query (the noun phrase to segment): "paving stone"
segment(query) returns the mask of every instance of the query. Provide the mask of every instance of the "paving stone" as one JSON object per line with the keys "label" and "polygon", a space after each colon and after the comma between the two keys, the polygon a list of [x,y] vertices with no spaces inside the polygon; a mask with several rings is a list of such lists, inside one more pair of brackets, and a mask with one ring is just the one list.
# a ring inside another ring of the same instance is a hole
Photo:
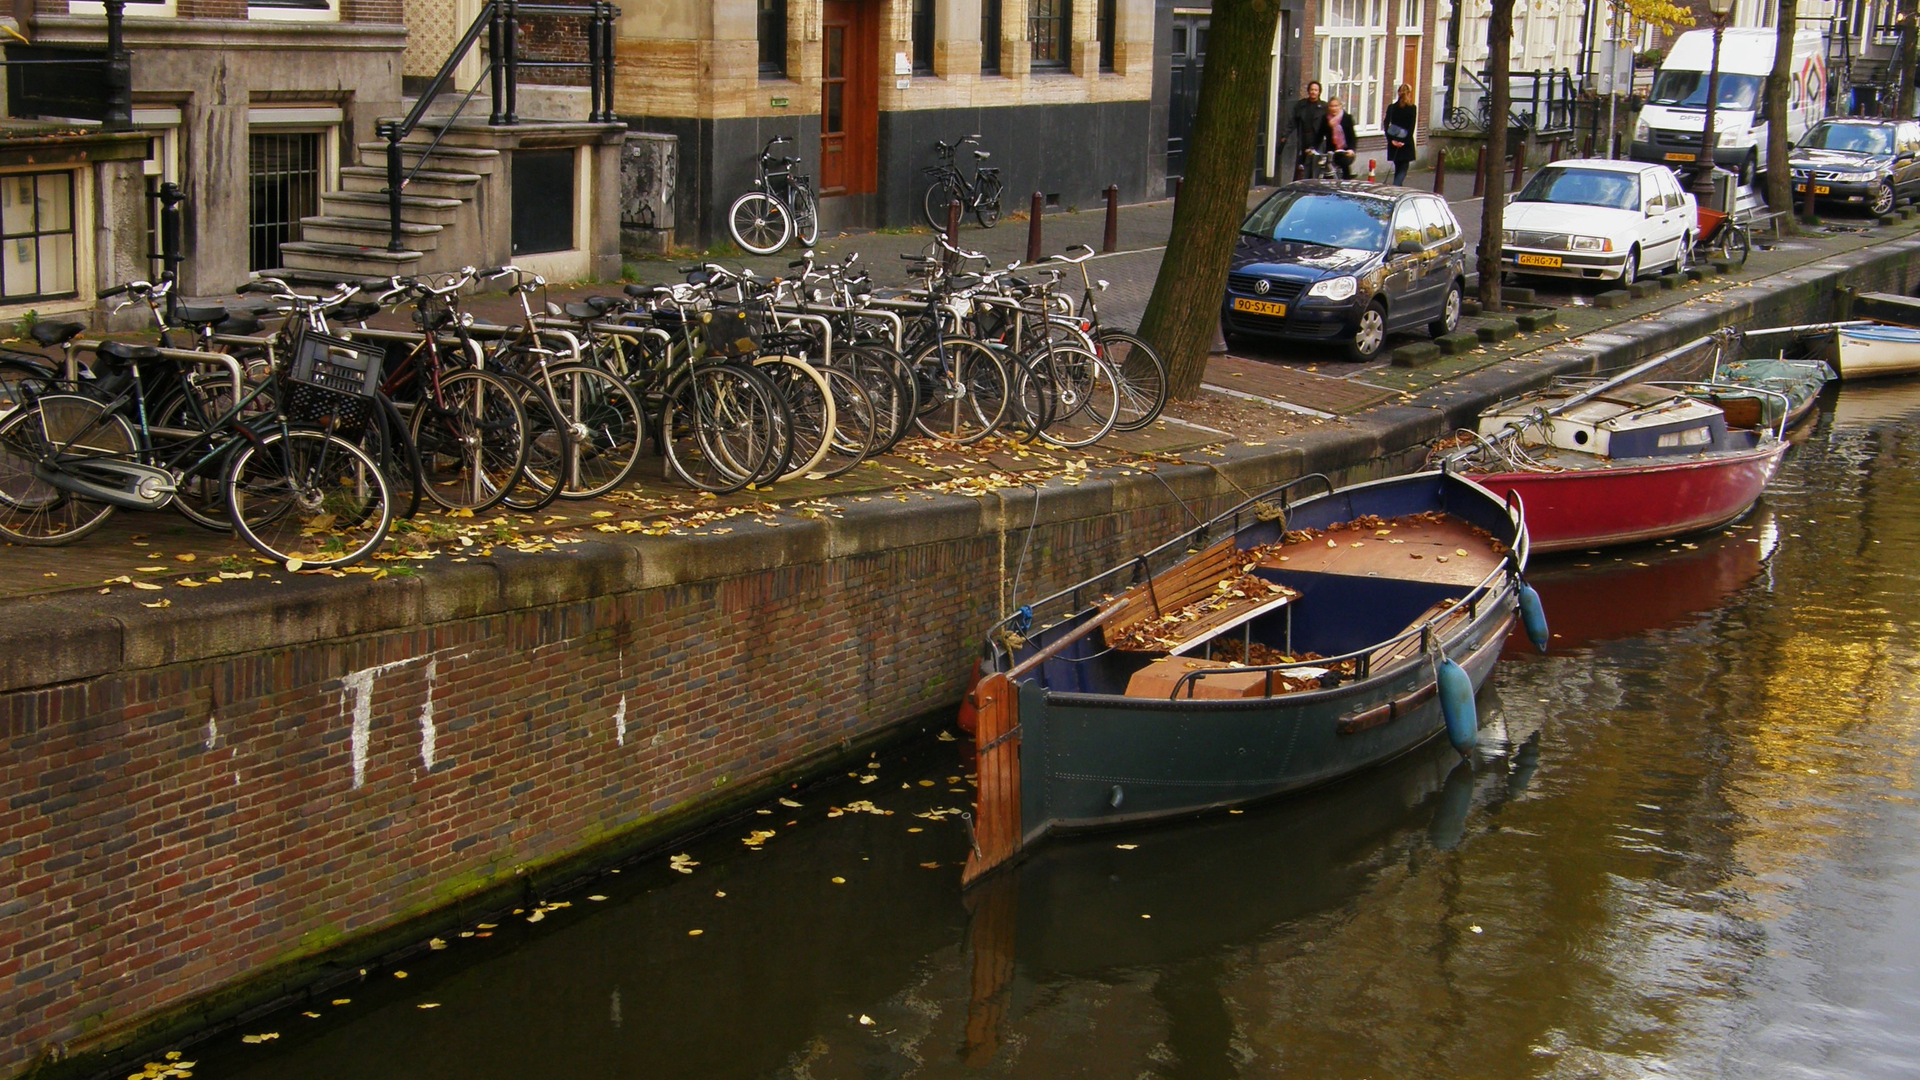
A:
{"label": "paving stone", "polygon": [[1523,332],[1534,332],[1554,325],[1557,321],[1557,313],[1551,309],[1540,311],[1519,313],[1514,316],[1514,320]]}
{"label": "paving stone", "polygon": [[1660,289],[1668,291],[1676,290],[1680,285],[1682,281],[1681,277],[1677,274],[1664,275],[1657,280]]}
{"label": "paving stone", "polygon": [[1655,281],[1636,281],[1627,286],[1627,291],[1635,298],[1644,298],[1653,295],[1659,291],[1660,286]]}
{"label": "paving stone", "polygon": [[1435,341],[1415,342],[1400,346],[1393,351],[1391,358],[1392,364],[1397,367],[1418,367],[1427,365],[1439,359],[1442,354],[1440,347]]}
{"label": "paving stone", "polygon": [[1735,268],[1733,263],[1724,259],[1716,259],[1712,261],[1711,266],[1714,272],[1719,275],[1723,275],[1731,273]]}
{"label": "paving stone", "polygon": [[1623,306],[1632,299],[1632,294],[1624,290],[1615,289],[1601,292],[1595,295],[1594,302],[1597,307],[1610,309]]}
{"label": "paving stone", "polygon": [[1909,203],[1898,208],[1897,213],[1900,219],[1904,220],[1913,218],[1916,212],[1915,207]]}
{"label": "paving stone", "polygon": [[1534,303],[1536,299],[1536,290],[1532,288],[1509,286],[1504,286],[1502,290],[1502,297],[1504,301],[1516,303]]}
{"label": "paving stone", "polygon": [[1519,332],[1520,326],[1516,320],[1508,318],[1489,318],[1475,329],[1480,342],[1493,342],[1513,337]]}
{"label": "paving stone", "polygon": [[1460,354],[1478,346],[1480,338],[1472,331],[1457,331],[1437,338],[1434,342],[1443,352],[1452,355]]}
{"label": "paving stone", "polygon": [[1687,268],[1684,272],[1684,276],[1688,282],[1699,282],[1710,276],[1706,268],[1698,266]]}
{"label": "paving stone", "polygon": [[1463,298],[1462,303],[1462,312],[1463,316],[1476,316],[1482,314],[1482,308],[1480,302],[1476,299],[1471,299]]}

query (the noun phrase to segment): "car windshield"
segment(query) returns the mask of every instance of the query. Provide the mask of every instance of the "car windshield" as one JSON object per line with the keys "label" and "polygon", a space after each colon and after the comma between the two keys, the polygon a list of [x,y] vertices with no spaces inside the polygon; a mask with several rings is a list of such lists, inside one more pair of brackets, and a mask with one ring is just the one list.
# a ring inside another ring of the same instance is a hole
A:
{"label": "car windshield", "polygon": [[1243,223],[1242,233],[1276,241],[1309,243],[1336,247],[1379,251],[1385,249],[1393,202],[1387,199],[1310,191],[1280,191],[1260,205]]}
{"label": "car windshield", "polygon": [[[1648,102],[1655,105],[1705,107],[1710,73],[1702,71],[1660,70],[1655,78]],[[1722,71],[1719,76],[1718,93],[1718,107],[1751,110],[1756,108],[1761,96],[1763,81],[1761,76],[1738,74]]]}
{"label": "car windshield", "polygon": [[1815,127],[1800,144],[1803,148],[1835,150],[1869,154],[1888,154],[1892,152],[1892,131],[1886,127],[1851,124],[1824,124]]}
{"label": "car windshield", "polygon": [[1640,206],[1639,178],[1634,173],[1612,170],[1549,167],[1537,172],[1516,197],[1515,201],[1587,205],[1626,210],[1637,210]]}

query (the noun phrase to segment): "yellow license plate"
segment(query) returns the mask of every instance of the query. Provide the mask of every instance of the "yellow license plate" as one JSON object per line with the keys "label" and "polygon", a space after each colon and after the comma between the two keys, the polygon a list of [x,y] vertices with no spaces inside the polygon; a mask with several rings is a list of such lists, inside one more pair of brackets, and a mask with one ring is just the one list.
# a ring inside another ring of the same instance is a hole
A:
{"label": "yellow license plate", "polygon": [[1666,161],[1691,162],[1696,160],[1696,155],[1691,153],[1669,152],[1664,155]]}
{"label": "yellow license plate", "polygon": [[1558,256],[1527,254],[1518,254],[1517,259],[1518,265],[1554,269],[1562,268],[1562,257]]}
{"label": "yellow license plate", "polygon": [[[1815,195],[1826,195],[1831,193],[1830,187],[1823,185],[1816,185],[1815,190]],[[1803,193],[1807,190],[1807,185],[1801,184],[1796,186],[1796,191]]]}
{"label": "yellow license plate", "polygon": [[1284,317],[1286,313],[1286,307],[1283,303],[1244,298],[1234,298],[1232,306],[1233,310],[1274,317]]}

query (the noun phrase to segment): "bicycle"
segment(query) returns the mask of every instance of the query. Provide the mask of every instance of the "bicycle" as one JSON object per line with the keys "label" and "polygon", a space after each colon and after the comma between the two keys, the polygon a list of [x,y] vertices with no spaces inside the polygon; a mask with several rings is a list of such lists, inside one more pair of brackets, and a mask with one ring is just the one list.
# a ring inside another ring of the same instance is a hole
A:
{"label": "bicycle", "polygon": [[933,181],[923,198],[923,209],[928,224],[936,231],[946,228],[949,203],[959,201],[963,213],[972,212],[982,228],[991,228],[997,223],[1001,210],[1002,182],[998,168],[983,165],[991,156],[990,152],[976,149],[972,151],[975,162],[975,175],[970,179],[961,172],[955,161],[958,148],[979,142],[980,136],[975,134],[963,137],[952,144],[937,140],[935,145],[940,164],[922,169],[923,174],[933,177]]}
{"label": "bicycle", "polygon": [[1696,262],[1716,258],[1737,267],[1745,264],[1750,252],[1751,244],[1750,227],[1732,214],[1725,214],[1708,207],[1697,207],[1698,235],[1694,248]]}
{"label": "bicycle", "polygon": [[810,247],[817,243],[819,232],[817,200],[810,177],[795,172],[799,159],[773,155],[774,146],[792,141],[791,137],[779,136],[768,141],[759,154],[753,189],[736,198],[730,206],[727,217],[729,232],[735,243],[747,252],[757,255],[773,255],[797,238],[803,246]]}
{"label": "bicycle", "polygon": [[1114,370],[1120,393],[1120,410],[1113,429],[1124,432],[1143,429],[1159,417],[1168,399],[1169,379],[1165,363],[1154,348],[1132,331],[1102,325],[1095,298],[1096,291],[1103,291],[1109,286],[1107,281],[1091,279],[1087,264],[1095,253],[1091,246],[1080,245],[1080,256],[1054,255],[1051,259],[1079,266],[1083,279],[1083,294],[1074,314],[1094,343],[1094,350]]}

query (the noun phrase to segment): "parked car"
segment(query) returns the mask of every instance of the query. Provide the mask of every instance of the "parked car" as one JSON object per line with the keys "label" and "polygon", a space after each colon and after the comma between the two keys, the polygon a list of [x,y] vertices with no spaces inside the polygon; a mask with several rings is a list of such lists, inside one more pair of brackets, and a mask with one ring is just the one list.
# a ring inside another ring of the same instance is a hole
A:
{"label": "parked car", "polygon": [[1816,201],[1842,202],[1861,205],[1876,215],[1890,213],[1898,199],[1920,197],[1920,123],[1885,119],[1849,118],[1826,120],[1815,126],[1790,154],[1789,164],[1796,193],[1805,195],[1809,181],[1813,184]]}
{"label": "parked car", "polygon": [[1505,210],[1501,263],[1511,273],[1590,279],[1614,279],[1625,285],[1635,282],[1647,268],[1684,269],[1689,263],[1698,219],[1694,197],[1682,189],[1672,170],[1660,165],[1602,159],[1575,159],[1555,162],[1540,169],[1510,201]]}
{"label": "parked car", "polygon": [[1452,331],[1458,323],[1465,277],[1465,244],[1459,224],[1444,199],[1416,190],[1351,181],[1302,181],[1276,190],[1245,219],[1231,260],[1222,311],[1222,328],[1227,336],[1346,341],[1350,357],[1363,361],[1377,356],[1389,332],[1425,325],[1435,337]]}

